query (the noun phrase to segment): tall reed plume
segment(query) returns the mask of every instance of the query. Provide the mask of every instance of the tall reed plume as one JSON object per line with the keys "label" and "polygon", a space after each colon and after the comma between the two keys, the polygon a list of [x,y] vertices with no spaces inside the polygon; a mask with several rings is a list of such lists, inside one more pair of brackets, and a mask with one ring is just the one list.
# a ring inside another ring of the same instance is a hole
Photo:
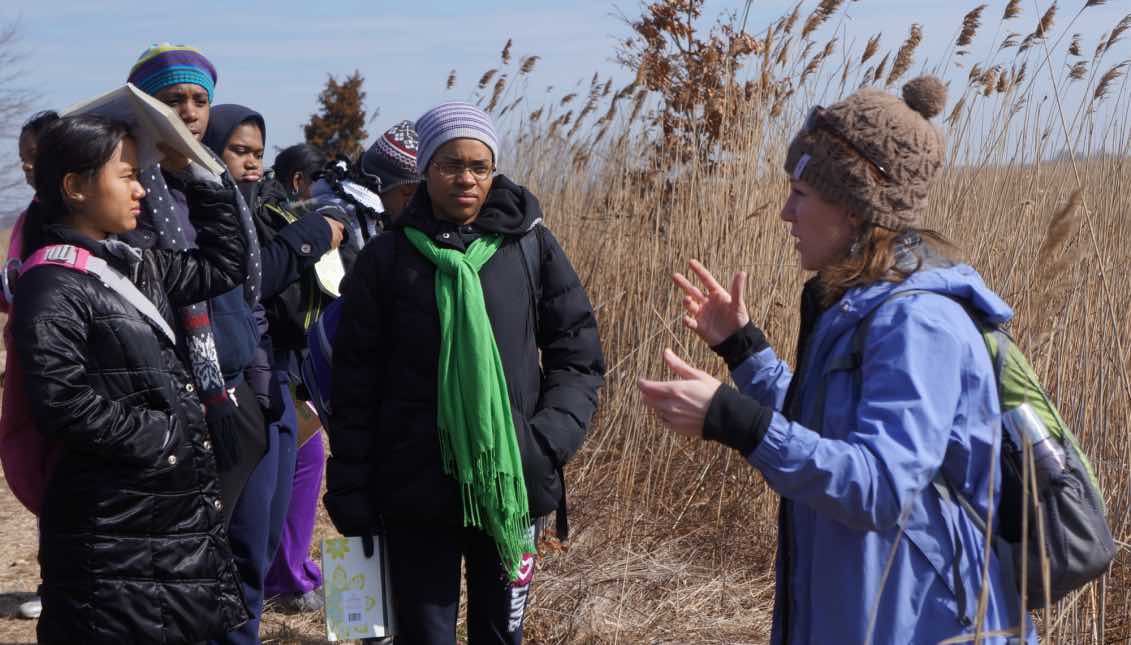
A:
{"label": "tall reed plume", "polygon": [[971,44],[981,24],[981,15],[988,5],[981,4],[966,14],[963,19],[963,25],[956,43],[957,47],[965,47]]}
{"label": "tall reed plume", "polygon": [[1131,60],[1126,60],[1111,67],[1100,79],[1093,94],[1093,99],[1097,101],[1101,100],[1107,96],[1112,83],[1124,75],[1126,68],[1131,64]]}
{"label": "tall reed plume", "polygon": [[874,56],[878,49],[882,33],[877,33],[868,40],[864,49],[859,63],[862,65]]}
{"label": "tall reed plume", "polygon": [[801,34],[802,39],[807,38],[831,17],[843,4],[845,0],[821,0],[817,6],[807,19],[802,29]]}
{"label": "tall reed plume", "polygon": [[482,90],[486,88],[487,86],[495,76],[499,70],[493,68],[488,70],[482,75],[477,84],[477,87]]}
{"label": "tall reed plume", "polygon": [[501,55],[502,64],[507,65],[511,62],[511,50],[513,42],[509,37],[504,47],[502,50]]}
{"label": "tall reed plume", "polygon": [[1117,23],[1106,40],[1103,44],[1103,49],[1100,55],[1104,54],[1117,44],[1131,27],[1131,14],[1128,14]]}
{"label": "tall reed plume", "polygon": [[1022,0],[1009,0],[1003,13],[1003,20],[1007,20],[1015,18],[1021,15],[1022,10],[1021,5]]}
{"label": "tall reed plume", "polygon": [[911,26],[909,37],[903,44],[898,51],[885,85],[889,87],[902,77],[912,65],[915,51],[921,42],[922,38],[922,28],[920,24],[916,23]]}
{"label": "tall reed plume", "polygon": [[1052,216],[1037,252],[1037,267],[1034,275],[1040,275],[1043,287],[1038,296],[1038,304],[1035,310],[1039,314],[1034,325],[1040,334],[1036,345],[1041,346],[1051,333],[1050,320],[1059,308],[1058,304],[1071,284],[1066,274],[1073,265],[1084,258],[1084,252],[1070,252],[1070,248],[1081,221],[1080,213],[1083,199],[1082,190],[1076,188],[1066,204]]}
{"label": "tall reed plume", "polygon": [[490,101],[485,109],[488,112],[492,112],[496,107],[506,85],[507,77],[505,74],[498,78],[495,84]]}

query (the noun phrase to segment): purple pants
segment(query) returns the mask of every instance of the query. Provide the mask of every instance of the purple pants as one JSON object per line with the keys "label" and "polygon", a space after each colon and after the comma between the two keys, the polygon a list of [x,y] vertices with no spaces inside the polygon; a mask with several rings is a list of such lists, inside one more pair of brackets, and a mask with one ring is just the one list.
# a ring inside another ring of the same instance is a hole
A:
{"label": "purple pants", "polygon": [[299,449],[294,473],[291,498],[277,552],[265,580],[265,595],[269,597],[285,593],[305,593],[319,588],[323,585],[322,573],[318,565],[309,558],[325,463],[325,451],[321,434],[317,433]]}

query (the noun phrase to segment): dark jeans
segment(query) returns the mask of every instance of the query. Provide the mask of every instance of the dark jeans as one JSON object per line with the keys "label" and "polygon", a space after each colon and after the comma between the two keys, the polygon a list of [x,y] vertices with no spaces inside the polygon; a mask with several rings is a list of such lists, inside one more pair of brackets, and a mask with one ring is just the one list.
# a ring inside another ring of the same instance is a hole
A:
{"label": "dark jeans", "polygon": [[284,405],[283,418],[267,426],[267,452],[248,478],[233,514],[228,534],[242,584],[245,602],[251,614],[251,620],[216,642],[234,645],[247,645],[259,643],[258,635],[264,600],[264,580],[279,544],[283,525],[289,504],[296,457],[297,420],[286,376],[277,374],[280,378],[272,379],[272,387],[280,387]]}
{"label": "dark jeans", "polygon": [[517,645],[522,642],[524,615],[531,579],[522,585],[511,584],[502,568],[493,539],[477,529],[428,525],[395,525],[387,527],[390,580],[394,601],[398,645],[455,645],[460,590],[461,560],[466,564],[468,595],[467,628],[469,645]]}

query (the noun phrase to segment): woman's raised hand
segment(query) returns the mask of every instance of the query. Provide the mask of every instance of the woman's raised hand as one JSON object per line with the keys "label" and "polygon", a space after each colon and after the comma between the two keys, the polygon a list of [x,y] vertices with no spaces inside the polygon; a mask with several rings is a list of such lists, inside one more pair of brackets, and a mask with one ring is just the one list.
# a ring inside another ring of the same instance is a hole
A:
{"label": "woman's raised hand", "polygon": [[689,263],[690,270],[703,282],[706,293],[693,285],[683,274],[675,273],[672,280],[684,292],[683,305],[686,313],[683,318],[684,326],[693,331],[710,346],[718,345],[744,326],[750,321],[743,297],[747,274],[741,270],[733,275],[729,292],[720,285],[709,271],[699,262],[693,259]]}
{"label": "woman's raised hand", "polygon": [[678,376],[677,380],[657,381],[642,378],[637,380],[644,404],[654,411],[663,424],[681,435],[702,438],[705,419],[712,399],[720,386],[720,381],[709,374],[690,365],[668,348],[663,354],[664,363]]}

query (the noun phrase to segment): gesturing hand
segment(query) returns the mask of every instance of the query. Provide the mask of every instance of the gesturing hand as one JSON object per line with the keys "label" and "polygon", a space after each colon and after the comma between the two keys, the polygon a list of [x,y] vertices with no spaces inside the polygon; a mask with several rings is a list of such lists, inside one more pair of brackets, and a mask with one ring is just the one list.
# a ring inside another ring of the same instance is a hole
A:
{"label": "gesturing hand", "polygon": [[747,277],[745,272],[739,271],[733,275],[729,292],[720,285],[709,271],[699,262],[693,259],[689,263],[690,268],[699,278],[707,289],[705,294],[691,283],[686,277],[679,273],[673,274],[673,281],[684,293],[683,305],[687,314],[683,317],[683,325],[693,331],[710,346],[717,345],[750,322],[743,296]]}
{"label": "gesturing hand", "polygon": [[668,381],[637,380],[644,404],[655,411],[662,422],[676,432],[686,436],[701,438],[703,433],[703,426],[710,403],[721,383],[711,375],[686,363],[670,349],[666,349],[663,354],[666,365],[681,379]]}

